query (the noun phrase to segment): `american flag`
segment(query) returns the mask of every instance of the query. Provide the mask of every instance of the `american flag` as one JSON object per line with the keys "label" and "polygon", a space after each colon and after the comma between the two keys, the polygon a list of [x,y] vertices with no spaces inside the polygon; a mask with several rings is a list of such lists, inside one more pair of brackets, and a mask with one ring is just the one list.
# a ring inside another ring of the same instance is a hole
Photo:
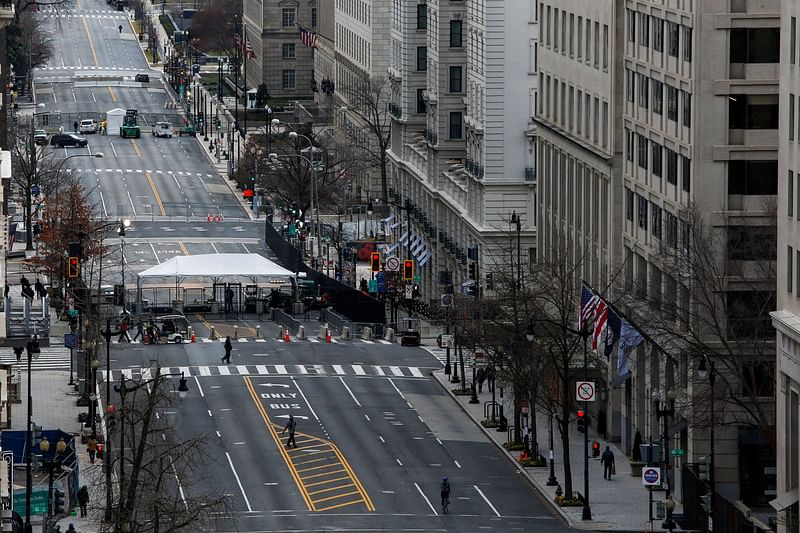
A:
{"label": "american flag", "polygon": [[243,41],[239,34],[235,34],[234,41],[236,48],[240,51],[241,55],[247,59],[255,59],[256,55],[252,46],[251,42],[246,37]]}
{"label": "american flag", "polygon": [[592,323],[594,318],[595,310],[599,297],[592,292],[589,288],[582,284],[581,299],[579,311],[578,329],[583,332],[587,324]]}
{"label": "american flag", "polygon": [[318,35],[312,31],[302,26],[298,25],[299,30],[299,34],[301,42],[308,47],[312,48],[316,48],[316,44]]}
{"label": "american flag", "polygon": [[597,304],[595,312],[594,329],[592,339],[592,349],[596,350],[599,344],[599,340],[606,327],[609,313],[609,309],[607,305],[603,300],[599,300]]}

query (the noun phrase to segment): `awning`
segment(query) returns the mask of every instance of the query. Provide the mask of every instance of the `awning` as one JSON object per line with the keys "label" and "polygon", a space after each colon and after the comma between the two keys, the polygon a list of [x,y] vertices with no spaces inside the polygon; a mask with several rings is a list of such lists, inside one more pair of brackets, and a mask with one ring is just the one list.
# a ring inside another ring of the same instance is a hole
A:
{"label": "awning", "polygon": [[211,278],[216,277],[277,277],[288,278],[295,274],[258,254],[200,254],[202,255],[177,256],[137,274],[140,279],[152,278],[189,277]]}
{"label": "awning", "polygon": [[401,222],[396,222],[390,225],[391,230],[401,225]]}
{"label": "awning", "polygon": [[394,220],[396,215],[392,214],[390,216],[384,219],[382,219],[382,221],[384,224],[388,224]]}
{"label": "awning", "polygon": [[769,505],[779,512],[783,511],[798,501],[799,497],[798,488],[794,488],[794,489],[788,492],[769,502]]}
{"label": "awning", "polygon": [[411,249],[412,255],[417,255],[418,251],[421,251],[426,245],[424,237],[420,236],[417,241],[413,243]]}
{"label": "awning", "polygon": [[418,262],[418,267],[423,267],[428,261],[432,256],[432,252],[430,249],[426,249],[425,251],[419,259]]}

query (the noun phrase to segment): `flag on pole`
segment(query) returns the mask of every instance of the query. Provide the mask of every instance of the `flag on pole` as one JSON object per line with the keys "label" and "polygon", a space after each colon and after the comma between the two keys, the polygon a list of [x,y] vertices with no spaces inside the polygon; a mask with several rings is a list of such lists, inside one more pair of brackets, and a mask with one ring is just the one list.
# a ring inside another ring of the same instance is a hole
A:
{"label": "flag on pole", "polygon": [[336,175],[336,180],[340,180],[346,178],[347,176],[347,170],[345,169],[341,169]]}
{"label": "flag on pole", "polygon": [[583,332],[588,324],[593,323],[595,310],[599,297],[592,292],[585,284],[582,284],[581,299],[579,310],[578,330]]}
{"label": "flag on pole", "polygon": [[620,337],[621,319],[612,309],[609,309],[608,320],[608,324],[606,329],[605,348],[604,352],[606,357],[610,360],[611,355],[613,352],[613,347],[615,343]]}
{"label": "flag on pole", "polygon": [[255,59],[256,55],[253,47],[250,41],[245,37],[243,40],[237,32],[234,37],[234,41],[236,48],[242,57],[246,59]]}
{"label": "flag on pole", "polygon": [[298,25],[299,31],[299,35],[301,42],[305,45],[310,48],[316,48],[316,44],[318,36],[316,33],[302,26]]}
{"label": "flag on pole", "polygon": [[608,306],[605,301],[599,299],[595,309],[594,326],[592,338],[592,350],[597,350],[599,344],[599,340],[603,332],[606,328],[609,312]]}
{"label": "flag on pole", "polygon": [[629,353],[641,343],[644,339],[640,332],[627,321],[623,319],[621,323],[619,339],[617,368],[620,376],[629,372],[627,365],[627,357]]}

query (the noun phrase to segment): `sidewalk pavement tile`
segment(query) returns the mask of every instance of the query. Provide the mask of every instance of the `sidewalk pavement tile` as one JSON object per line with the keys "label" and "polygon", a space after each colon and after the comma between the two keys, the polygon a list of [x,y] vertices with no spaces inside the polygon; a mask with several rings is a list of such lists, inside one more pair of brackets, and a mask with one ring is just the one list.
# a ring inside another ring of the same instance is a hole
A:
{"label": "sidewalk pavement tile", "polygon": [[[557,512],[574,528],[588,530],[631,531],[645,531],[648,517],[648,494],[639,477],[630,476],[630,459],[612,443],[605,442],[590,430],[590,443],[597,439],[603,451],[608,444],[615,456],[615,467],[617,474],[609,481],[603,479],[600,460],[589,457],[589,490],[592,521],[582,521],[582,507],[558,507],[554,502],[556,487],[546,486],[549,475],[549,467],[519,468]],[[449,377],[441,370],[433,374],[442,387],[446,389],[476,424],[483,420],[483,403],[492,399],[487,388],[479,396],[480,404],[469,404],[470,396],[454,396],[451,391],[458,385],[449,383]],[[574,426],[570,434],[570,450],[573,490],[583,493],[583,436]],[[542,414],[537,414],[539,450],[545,456],[549,455],[549,418]],[[554,427],[554,463],[556,477],[563,490],[563,457],[558,429]],[[484,428],[485,433],[516,465],[519,452],[507,452],[502,446],[508,437],[505,432],[499,433],[493,428]],[[503,401],[505,413],[514,413],[511,396],[506,389]],[[654,501],[663,501],[665,494],[663,491],[653,493]],[[655,520],[655,531],[661,531],[661,520]],[[675,513],[682,513],[682,507],[679,501]],[[499,394],[496,394],[496,401],[500,402]]]}

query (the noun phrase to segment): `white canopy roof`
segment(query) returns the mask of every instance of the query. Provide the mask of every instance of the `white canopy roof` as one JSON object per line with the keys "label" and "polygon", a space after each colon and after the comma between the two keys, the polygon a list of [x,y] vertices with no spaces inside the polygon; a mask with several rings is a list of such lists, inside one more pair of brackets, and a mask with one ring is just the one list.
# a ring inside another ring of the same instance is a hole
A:
{"label": "white canopy roof", "polygon": [[176,256],[166,261],[138,274],[139,279],[175,277],[232,277],[236,276],[249,277],[290,277],[294,275],[291,271],[285,269],[259,254],[205,254],[203,255]]}

